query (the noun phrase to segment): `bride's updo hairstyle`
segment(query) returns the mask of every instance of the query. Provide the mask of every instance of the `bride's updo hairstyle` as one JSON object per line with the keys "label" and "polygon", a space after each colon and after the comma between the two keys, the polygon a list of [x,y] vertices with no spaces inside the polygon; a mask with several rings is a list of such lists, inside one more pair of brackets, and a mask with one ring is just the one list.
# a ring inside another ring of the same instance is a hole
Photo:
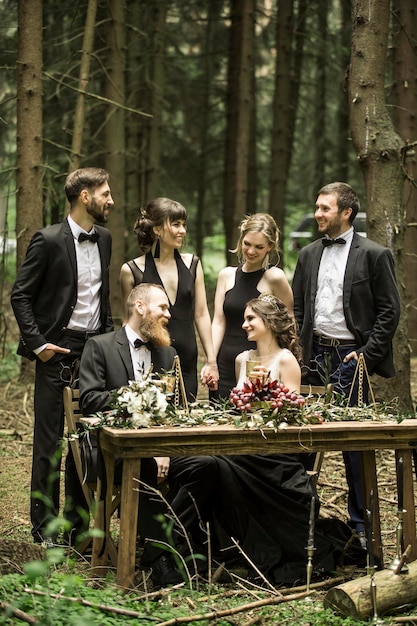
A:
{"label": "bride's updo hairstyle", "polygon": [[187,220],[187,212],[184,206],[177,202],[168,198],[160,197],[152,200],[143,208],[140,209],[138,218],[134,226],[134,230],[140,248],[145,249],[149,249],[158,238],[154,231],[154,227],[163,227],[167,224],[168,225],[177,220]]}
{"label": "bride's updo hairstyle", "polygon": [[269,328],[275,337],[279,346],[290,350],[300,362],[302,358],[302,351],[299,343],[294,320],[290,315],[286,306],[280,299],[270,294],[261,294],[260,296],[250,301],[246,304],[246,308],[250,307],[255,314],[261,318],[267,328]]}

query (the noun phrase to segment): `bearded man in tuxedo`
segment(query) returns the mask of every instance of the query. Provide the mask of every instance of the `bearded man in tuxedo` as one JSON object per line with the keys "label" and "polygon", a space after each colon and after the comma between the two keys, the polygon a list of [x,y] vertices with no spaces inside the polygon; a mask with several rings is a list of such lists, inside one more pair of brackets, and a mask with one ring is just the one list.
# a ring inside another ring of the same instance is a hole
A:
{"label": "bearded man in tuxedo", "polygon": [[[387,378],[395,376],[392,342],[400,317],[400,300],[395,273],[394,260],[390,249],[359,235],[352,224],[360,208],[359,196],[351,186],[343,182],[333,182],[320,189],[316,200],[315,215],[319,233],[324,236],[300,250],[293,280],[294,312],[300,335],[306,369],[305,383],[314,385],[333,384],[335,391],[349,398],[351,406],[358,404],[360,392],[364,403],[367,403],[369,386],[365,376],[360,390],[356,371],[360,353],[363,357],[370,376],[374,373]],[[357,451],[343,453],[349,490],[348,505],[351,526],[359,535],[362,545],[366,545],[364,533],[364,505],[360,456]]]}
{"label": "bearded man in tuxedo", "polygon": [[[12,289],[11,302],[21,333],[18,354],[36,362],[34,401],[34,429],[31,489],[31,518],[33,540],[38,543],[52,543],[56,534],[48,526],[49,521],[58,515],[61,451],[64,426],[63,387],[72,383],[74,366],[78,363],[86,341],[90,336],[111,331],[113,327],[109,299],[109,271],[111,252],[111,233],[99,224],[107,223],[110,210],[114,204],[108,182],[109,174],[101,168],[90,167],[75,170],[66,177],[65,192],[70,205],[70,214],[63,222],[38,230],[30,241],[25,258]],[[88,508],[78,480],[71,450],[67,456],[66,475],[66,504],[64,513],[74,529],[74,538],[84,530]]]}
{"label": "bearded man in tuxedo", "polygon": [[[127,384],[131,380],[140,380],[148,375],[152,364],[152,372],[171,371],[176,351],[170,344],[170,337],[166,327],[170,317],[168,297],[161,286],[150,283],[141,283],[132,290],[127,299],[128,321],[124,327],[111,333],[91,338],[86,345],[80,364],[80,407],[85,416],[108,409],[112,392]],[[168,495],[172,508],[186,530],[192,543],[200,551],[200,546],[205,540],[200,527],[200,519],[207,521],[211,511],[211,504],[217,479],[217,464],[213,457],[156,457],[151,459],[141,459],[141,481],[153,487],[166,478],[170,488]],[[147,541],[141,559],[141,565],[152,567],[151,579],[159,586],[179,583],[183,580],[168,553],[154,546]],[[154,519],[160,514],[168,514],[164,502],[142,492],[139,514],[139,533],[142,537],[166,542],[166,535],[161,525]],[[187,544],[179,537],[177,548],[181,551]]]}

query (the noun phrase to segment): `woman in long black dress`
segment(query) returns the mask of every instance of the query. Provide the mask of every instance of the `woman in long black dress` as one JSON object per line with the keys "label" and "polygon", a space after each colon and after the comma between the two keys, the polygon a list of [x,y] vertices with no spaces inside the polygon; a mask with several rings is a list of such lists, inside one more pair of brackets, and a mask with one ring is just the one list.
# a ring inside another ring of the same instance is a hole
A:
{"label": "woman in long black dress", "polygon": [[[197,395],[197,348],[194,325],[196,325],[206,357],[206,363],[201,372],[201,382],[215,388],[218,379],[217,366],[212,343],[210,315],[208,311],[203,271],[200,259],[191,253],[180,253],[186,233],[187,211],[181,204],[168,198],[156,198],[148,203],[139,216],[134,227],[140,249],[149,251],[147,253],[124,264],[121,269],[120,276],[123,303],[127,303],[127,297],[134,285],[144,282],[159,284],[164,288],[169,299],[171,317],[168,326],[173,345],[179,354],[188,401],[194,401]],[[125,320],[128,313],[125,309]]]}
{"label": "woman in long black dress", "polygon": [[[296,455],[275,454],[271,455],[252,455],[218,456],[218,482],[215,511],[217,534],[221,541],[225,557],[234,547],[233,538],[237,541],[245,554],[270,581],[276,583],[293,583],[306,577],[306,548],[309,530],[309,521],[312,497],[315,503],[314,512],[317,518],[319,510],[319,502],[310,478]],[[299,392],[301,379],[299,360],[301,355],[293,319],[282,302],[271,294],[265,294],[249,302],[245,308],[243,328],[249,341],[254,342],[255,348],[244,351],[236,358],[236,371],[237,387],[242,387],[246,378],[246,365],[248,360],[258,362],[249,377],[269,377],[286,385],[290,391]],[[320,573],[333,571],[346,545],[352,538],[352,531],[339,519],[317,520],[314,537],[314,571]],[[352,548],[363,563],[365,555],[358,543]]]}
{"label": "woman in long black dress", "polygon": [[240,226],[240,235],[236,248],[232,251],[237,253],[239,263],[238,267],[227,266],[219,273],[215,297],[213,322],[212,326],[213,344],[219,370],[219,384],[218,395],[226,399],[235,383],[234,375],[235,357],[242,351],[255,345],[249,342],[242,327],[244,310],[247,302],[263,293],[270,293],[280,298],[288,308],[289,312],[293,314],[293,300],[292,291],[284,272],[279,268],[270,264],[278,261],[279,231],[273,218],[269,214],[258,213],[244,219]]}

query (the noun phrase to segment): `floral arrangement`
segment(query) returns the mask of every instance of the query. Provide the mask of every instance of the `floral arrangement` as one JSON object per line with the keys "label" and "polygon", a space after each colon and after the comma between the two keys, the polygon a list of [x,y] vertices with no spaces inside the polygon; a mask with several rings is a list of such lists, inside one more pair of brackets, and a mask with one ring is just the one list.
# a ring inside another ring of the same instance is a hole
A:
{"label": "floral arrangement", "polygon": [[267,378],[257,378],[257,379],[245,381],[242,388],[233,388],[229,397],[231,404],[239,411],[247,416],[248,426],[253,428],[263,425],[271,427],[285,428],[290,423],[319,423],[323,421],[319,412],[307,413],[304,408],[306,402],[305,397],[290,391],[288,387],[276,380],[271,380]]}
{"label": "floral arrangement", "polygon": [[109,411],[95,413],[86,428],[90,430],[105,426],[136,429],[159,426],[180,426],[184,427],[229,424],[242,428],[256,429],[269,428],[276,430],[285,428],[289,425],[319,424],[330,421],[394,420],[399,421],[406,416],[400,416],[396,404],[386,405],[379,403],[361,407],[349,407],[345,398],[334,394],[331,402],[323,402],[323,398],[310,398],[306,401],[305,397],[292,392],[281,383],[267,379],[259,379],[245,382],[242,389],[232,389],[229,399],[215,402],[193,402],[185,409],[180,406],[174,407],[172,390],[165,381],[166,376],[154,375],[142,381],[131,381],[125,386],[112,393]]}
{"label": "floral arrangement", "polygon": [[168,406],[167,396],[164,392],[164,387],[151,378],[148,378],[141,381],[129,381],[127,385],[122,387],[111,394],[110,410],[103,412],[96,413],[93,417],[95,418],[91,425],[97,427],[104,426],[132,428],[146,428],[152,426],[164,424]]}

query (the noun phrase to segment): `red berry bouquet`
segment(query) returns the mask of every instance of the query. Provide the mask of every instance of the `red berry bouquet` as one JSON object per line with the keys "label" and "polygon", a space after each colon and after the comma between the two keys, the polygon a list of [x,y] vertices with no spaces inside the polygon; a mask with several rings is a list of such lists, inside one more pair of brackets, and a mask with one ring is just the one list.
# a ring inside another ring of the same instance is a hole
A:
{"label": "red berry bouquet", "polygon": [[246,413],[248,418],[249,426],[258,427],[263,424],[268,426],[284,428],[288,424],[316,423],[320,421],[319,416],[308,413],[304,410],[305,398],[297,393],[292,392],[283,384],[275,380],[258,378],[244,383],[242,388],[233,388],[228,398],[235,408],[242,413]]}

